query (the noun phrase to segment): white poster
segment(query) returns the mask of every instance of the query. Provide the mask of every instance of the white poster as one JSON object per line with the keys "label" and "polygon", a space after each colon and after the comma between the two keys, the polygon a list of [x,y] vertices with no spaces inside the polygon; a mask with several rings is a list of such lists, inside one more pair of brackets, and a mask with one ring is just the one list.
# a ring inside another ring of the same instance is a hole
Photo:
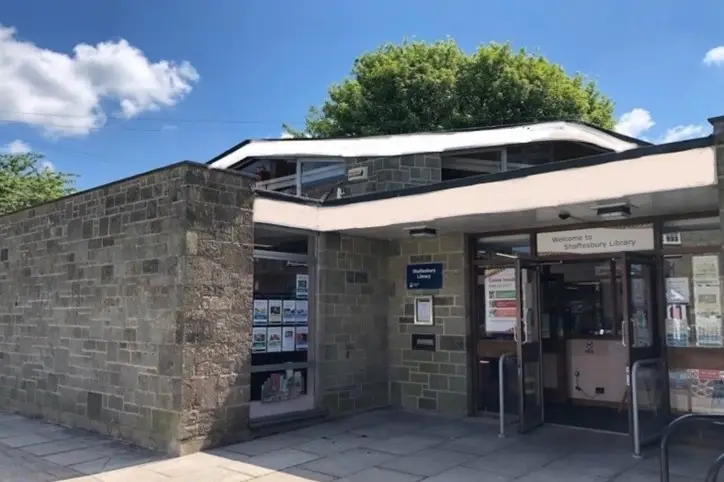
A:
{"label": "white poster", "polygon": [[612,252],[654,250],[654,231],[651,225],[634,226],[611,228],[597,228],[541,233],[536,234],[537,244],[537,251],[539,255],[562,254],[590,254]]}
{"label": "white poster", "polygon": [[687,305],[683,304],[670,304],[667,306],[666,329],[666,336],[667,346],[678,347],[687,347],[689,344],[689,329],[687,317]]}
{"label": "white poster", "polygon": [[308,348],[308,327],[304,326],[296,327],[295,336],[295,347],[297,351],[306,351]]}
{"label": "white poster", "polygon": [[665,279],[666,289],[666,297],[668,303],[673,303],[688,304],[690,301],[690,296],[689,277],[670,277]]}
{"label": "white poster", "polygon": [[724,347],[724,338],[722,334],[722,328],[721,297],[718,259],[718,255],[692,256],[693,280],[694,322],[696,338],[696,347]]}
{"label": "white poster", "polygon": [[267,352],[280,352],[282,348],[282,327],[269,327],[267,331]]}
{"label": "white poster", "polygon": [[267,328],[263,327],[254,327],[252,330],[252,353],[260,353],[266,351],[267,343],[266,341],[267,337]]}
{"label": "white poster", "polygon": [[487,333],[513,333],[517,322],[517,314],[515,269],[511,268],[505,269],[489,269],[485,270],[485,325]]}
{"label": "white poster", "polygon": [[268,320],[268,304],[267,300],[253,300],[253,325],[260,326],[266,325]]}
{"label": "white poster", "polygon": [[308,300],[296,300],[295,305],[295,315],[294,317],[296,324],[306,325],[308,322]]}
{"label": "white poster", "polygon": [[268,318],[269,324],[282,324],[282,299],[275,299],[273,300],[269,300],[268,305]]}
{"label": "white poster", "polygon": [[288,324],[292,324],[296,322],[296,300],[283,300],[283,323]]}
{"label": "white poster", "polygon": [[296,294],[296,298],[307,298],[308,294],[309,276],[306,274],[297,274],[296,277],[295,290]]}
{"label": "white poster", "polygon": [[284,327],[282,330],[282,351],[295,351],[295,327]]}

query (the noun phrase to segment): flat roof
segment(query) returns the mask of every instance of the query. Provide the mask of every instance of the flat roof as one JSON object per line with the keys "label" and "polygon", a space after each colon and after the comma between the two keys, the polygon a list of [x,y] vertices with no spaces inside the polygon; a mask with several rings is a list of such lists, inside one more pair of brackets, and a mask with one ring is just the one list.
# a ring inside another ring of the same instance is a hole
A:
{"label": "flat roof", "polygon": [[565,141],[592,145],[609,151],[620,152],[652,144],[647,142],[584,123],[568,121],[534,123],[452,131],[361,137],[321,139],[303,138],[246,140],[206,162],[213,168],[227,169],[234,167],[248,159],[302,157],[323,158],[389,157],[414,154],[451,152],[463,150],[493,148],[542,142]]}

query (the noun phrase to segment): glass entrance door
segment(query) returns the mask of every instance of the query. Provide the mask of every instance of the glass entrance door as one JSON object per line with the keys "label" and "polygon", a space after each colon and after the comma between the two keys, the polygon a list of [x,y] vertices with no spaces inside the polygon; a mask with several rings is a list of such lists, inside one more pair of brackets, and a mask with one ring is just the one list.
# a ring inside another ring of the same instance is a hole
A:
{"label": "glass entrance door", "polygon": [[642,444],[656,440],[670,419],[670,412],[668,382],[668,373],[662,347],[659,318],[660,289],[656,257],[626,254],[618,260],[622,265],[622,313],[623,317],[621,329],[622,342],[628,352],[628,363],[626,369],[626,392],[629,416],[629,430],[635,453]]}
{"label": "glass entrance door", "polygon": [[516,261],[517,321],[514,332],[517,350],[518,368],[520,433],[528,432],[543,424],[544,418],[543,389],[542,352],[540,304],[540,275],[536,266],[519,258]]}

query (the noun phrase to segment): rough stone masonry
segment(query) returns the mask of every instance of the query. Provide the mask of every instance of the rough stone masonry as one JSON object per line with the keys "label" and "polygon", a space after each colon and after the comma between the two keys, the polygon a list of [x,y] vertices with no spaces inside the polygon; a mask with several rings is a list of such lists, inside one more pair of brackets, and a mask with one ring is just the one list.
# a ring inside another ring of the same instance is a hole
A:
{"label": "rough stone masonry", "polygon": [[238,175],[190,163],[181,163],[16,213],[0,217],[0,406],[26,415],[109,434],[148,447],[178,454],[245,438],[248,432],[248,408],[253,260],[252,194],[247,180]]}

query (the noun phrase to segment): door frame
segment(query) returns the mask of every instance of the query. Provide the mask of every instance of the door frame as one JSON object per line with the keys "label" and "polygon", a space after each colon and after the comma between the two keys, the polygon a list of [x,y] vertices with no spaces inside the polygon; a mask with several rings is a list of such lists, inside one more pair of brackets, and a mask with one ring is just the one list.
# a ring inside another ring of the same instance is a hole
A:
{"label": "door frame", "polygon": [[[633,365],[637,360],[657,358],[662,360],[667,373],[663,378],[663,396],[661,397],[662,409],[665,415],[671,416],[669,380],[668,379],[668,363],[666,353],[666,339],[665,312],[666,298],[663,267],[663,259],[661,255],[645,253],[627,252],[618,256],[616,260],[622,264],[622,311],[623,319],[621,323],[626,326],[621,334],[622,342],[626,348],[627,354],[626,377],[627,403],[629,423],[629,437],[635,450],[634,412],[635,408],[632,394],[633,384]],[[651,311],[650,316],[655,318],[648,322],[651,340],[651,345],[644,347],[635,347],[632,343],[635,339],[635,329],[632,320],[632,281],[631,266],[636,264],[645,265],[651,270],[648,277]]]}
{"label": "door frame", "polygon": [[[541,275],[539,266],[535,261],[518,258],[515,264],[516,285],[517,319],[516,327],[514,334],[516,345],[518,373],[519,433],[526,433],[531,431],[545,423],[545,409],[543,375],[543,348],[540,299],[541,291]],[[537,397],[537,404],[532,407],[528,406],[527,390],[528,386],[526,372],[527,358],[532,363],[537,363],[537,369],[535,393]],[[527,294],[527,283],[531,284],[531,292]],[[531,414],[531,409],[536,411]],[[529,334],[533,339],[529,340]]]}

